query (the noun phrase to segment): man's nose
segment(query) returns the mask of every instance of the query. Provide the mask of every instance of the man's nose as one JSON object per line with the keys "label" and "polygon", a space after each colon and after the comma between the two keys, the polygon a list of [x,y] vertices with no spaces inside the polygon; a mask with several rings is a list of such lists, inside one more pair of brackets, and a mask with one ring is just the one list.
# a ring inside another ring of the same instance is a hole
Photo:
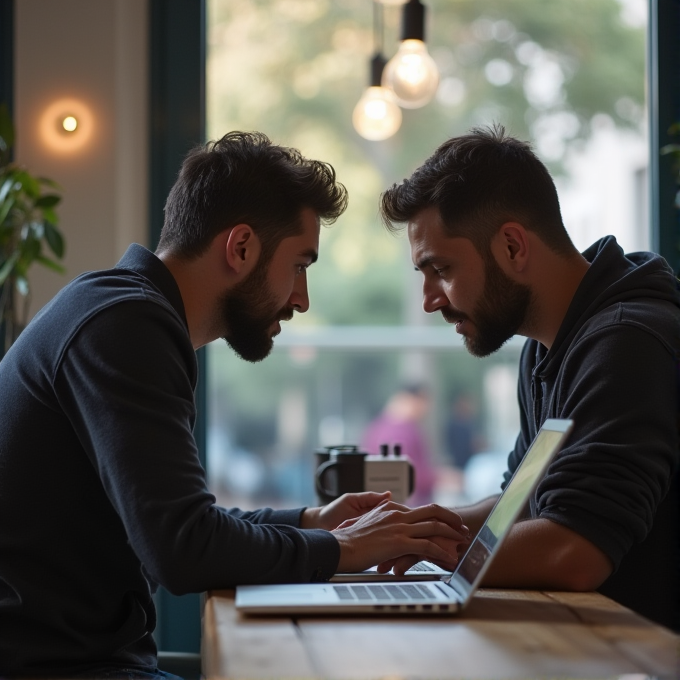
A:
{"label": "man's nose", "polygon": [[423,283],[423,310],[427,313],[432,313],[448,305],[448,300],[441,290],[439,286],[431,284],[426,279]]}
{"label": "man's nose", "polygon": [[289,301],[291,306],[299,313],[303,313],[309,310],[309,299],[308,292],[306,271],[303,271],[296,279],[292,294]]}

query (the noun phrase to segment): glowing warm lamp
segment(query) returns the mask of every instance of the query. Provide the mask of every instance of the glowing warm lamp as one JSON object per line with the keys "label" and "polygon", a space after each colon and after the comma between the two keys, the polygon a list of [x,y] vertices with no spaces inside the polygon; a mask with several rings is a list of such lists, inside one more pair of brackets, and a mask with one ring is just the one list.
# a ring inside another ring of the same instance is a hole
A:
{"label": "glowing warm lamp", "polygon": [[366,91],[355,107],[352,118],[355,129],[364,138],[373,141],[378,141],[386,139],[394,135],[401,125],[402,119],[401,111],[390,91],[385,88],[377,86],[371,86]]}
{"label": "glowing warm lamp", "polygon": [[89,106],[82,100],[70,97],[66,97],[51,102],[43,111],[40,117],[38,126],[41,140],[45,147],[57,154],[69,154],[79,152],[87,147],[92,139],[95,125],[94,116]]}
{"label": "glowing warm lamp", "polygon": [[392,90],[399,105],[404,108],[419,108],[428,103],[436,92],[439,81],[439,74],[436,64],[428,52],[424,40],[425,8],[419,0],[410,0],[404,5],[402,19],[402,42],[396,54],[386,65],[382,79],[382,85]]}
{"label": "glowing warm lamp", "polygon": [[381,86],[380,82],[386,59],[378,52],[371,61],[371,84],[354,108],[352,119],[356,131],[364,138],[373,141],[380,141],[388,138],[395,134],[401,125],[402,119],[402,113],[391,91]]}
{"label": "glowing warm lamp", "polygon": [[72,115],[68,115],[63,119],[62,124],[63,129],[67,132],[74,132],[78,126],[78,122],[76,118]]}

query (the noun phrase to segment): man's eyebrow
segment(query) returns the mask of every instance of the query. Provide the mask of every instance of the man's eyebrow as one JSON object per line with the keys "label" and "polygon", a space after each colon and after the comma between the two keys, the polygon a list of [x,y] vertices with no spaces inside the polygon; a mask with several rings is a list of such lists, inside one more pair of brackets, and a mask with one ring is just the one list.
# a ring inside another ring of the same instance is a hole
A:
{"label": "man's eyebrow", "polygon": [[426,256],[415,263],[414,268],[417,272],[423,269],[432,264],[435,259],[435,256]]}
{"label": "man's eyebrow", "polygon": [[299,257],[306,258],[310,259],[311,263],[315,263],[318,259],[318,253],[314,248],[310,248],[303,251],[298,254]]}

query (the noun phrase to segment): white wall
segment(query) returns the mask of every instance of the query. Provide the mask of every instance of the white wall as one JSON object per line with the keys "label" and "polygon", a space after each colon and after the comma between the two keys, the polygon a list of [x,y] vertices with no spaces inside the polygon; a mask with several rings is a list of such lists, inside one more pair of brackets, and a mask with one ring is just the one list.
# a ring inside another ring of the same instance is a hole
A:
{"label": "white wall", "polygon": [[[147,243],[148,131],[148,4],[147,0],[20,0],[16,3],[15,50],[15,124],[17,131],[16,160],[35,174],[47,176],[61,184],[64,198],[58,209],[61,227],[66,239],[66,275],[60,276],[36,264],[29,274],[32,291],[31,315],[36,313],[63,285],[81,272],[113,266],[131,242]],[[58,112],[84,107],[80,128],[69,138],[57,132]],[[61,101],[53,112],[49,114],[50,107]]]}

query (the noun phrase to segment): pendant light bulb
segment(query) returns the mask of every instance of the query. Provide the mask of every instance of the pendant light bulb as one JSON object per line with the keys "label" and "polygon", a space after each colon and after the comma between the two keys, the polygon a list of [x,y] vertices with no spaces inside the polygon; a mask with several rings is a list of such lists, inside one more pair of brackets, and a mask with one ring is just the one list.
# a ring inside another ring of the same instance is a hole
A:
{"label": "pendant light bulb", "polygon": [[382,87],[380,83],[385,64],[385,60],[381,53],[376,53],[371,61],[371,76],[370,85],[354,108],[352,119],[355,128],[359,135],[371,141],[381,141],[394,135],[401,126],[402,114],[393,94],[389,89]]}
{"label": "pendant light bulb", "polygon": [[404,108],[420,108],[431,100],[436,92],[439,81],[439,73],[435,62],[429,54],[424,40],[425,6],[418,0],[410,0],[404,5],[402,19],[402,41],[396,54],[386,65],[382,79],[382,85],[392,90],[399,105]]}
{"label": "pendant light bulb", "polygon": [[380,86],[370,86],[354,108],[352,119],[356,131],[364,138],[373,141],[381,141],[394,135],[402,124],[402,113],[391,91]]}
{"label": "pendant light bulb", "polygon": [[388,63],[385,69],[382,82],[383,86],[392,90],[399,105],[405,108],[419,108],[427,104],[433,97],[436,92],[439,81],[438,70],[423,41],[411,39],[402,42],[397,53]]}

